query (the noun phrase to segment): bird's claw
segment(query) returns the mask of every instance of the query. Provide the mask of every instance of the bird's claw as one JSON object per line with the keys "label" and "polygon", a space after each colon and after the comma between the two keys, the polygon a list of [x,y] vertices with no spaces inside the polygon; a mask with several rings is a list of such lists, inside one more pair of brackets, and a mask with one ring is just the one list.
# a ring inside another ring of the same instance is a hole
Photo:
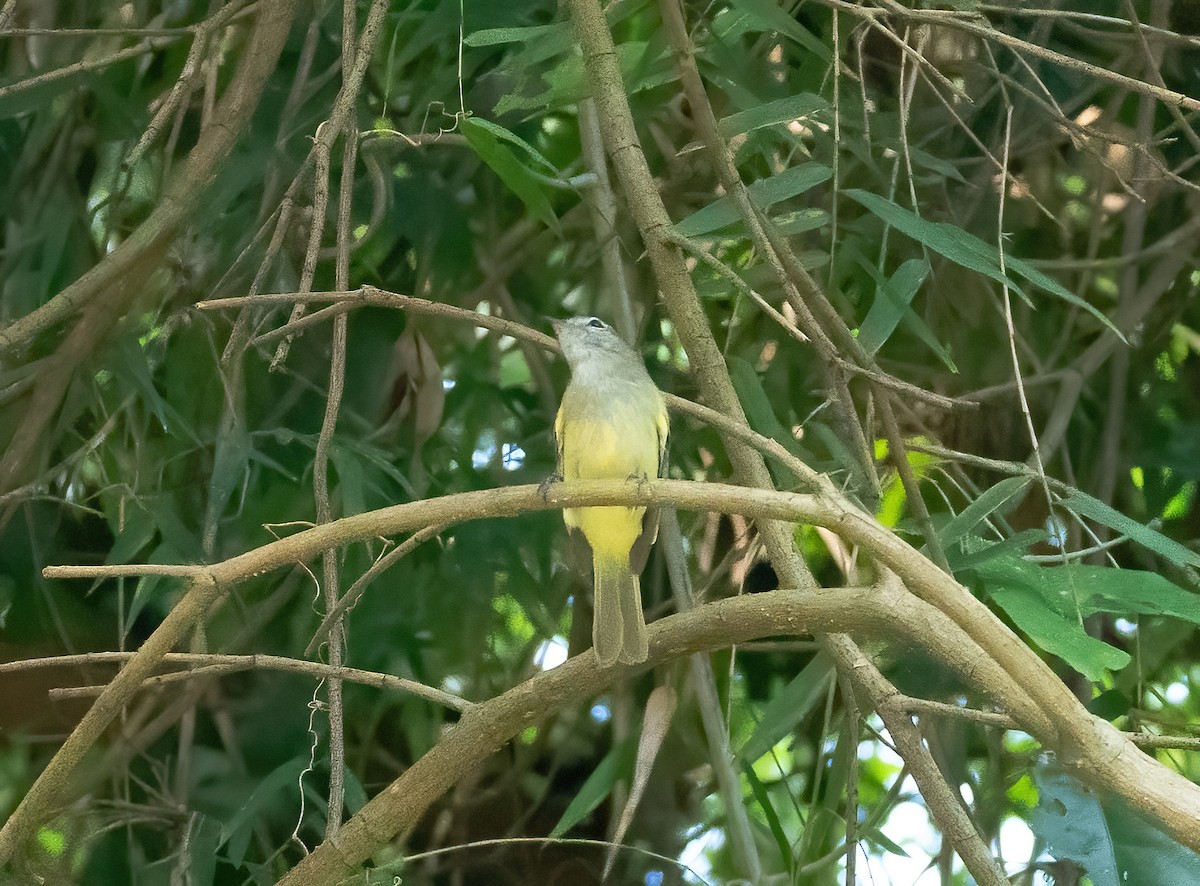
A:
{"label": "bird's claw", "polygon": [[645,485],[649,483],[650,479],[648,475],[645,471],[635,471],[626,477],[626,482],[636,482],[639,493],[643,491]]}
{"label": "bird's claw", "polygon": [[557,473],[552,473],[543,480],[539,485],[538,490],[544,502],[548,501],[548,497],[550,489],[554,484],[562,482],[563,478],[561,474]]}

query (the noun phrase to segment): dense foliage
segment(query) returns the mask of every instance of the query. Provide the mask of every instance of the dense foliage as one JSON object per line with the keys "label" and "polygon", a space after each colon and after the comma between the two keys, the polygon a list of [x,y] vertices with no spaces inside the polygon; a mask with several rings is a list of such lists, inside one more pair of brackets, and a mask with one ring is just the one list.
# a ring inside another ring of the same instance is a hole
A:
{"label": "dense foliage", "polygon": [[[41,577],[49,564],[217,564],[319,522],[420,499],[541,482],[556,466],[550,429],[567,369],[532,337],[503,334],[495,318],[549,332],[547,317],[595,313],[636,341],[661,390],[712,404],[674,304],[663,304],[633,191],[600,146],[616,129],[566,9],[548,2],[149,3],[9,2],[0,9],[0,168],[4,205],[0,283],[0,661],[139,649],[185,595],[186,578],[161,573],[74,580]],[[1016,4],[736,0],[682,5],[688,52],[670,22],[678,1],[617,0],[605,9],[639,142],[700,299],[696,304],[748,420],[957,579],[1040,654],[1089,710],[1124,730],[1184,739],[1146,753],[1195,782],[1200,568],[1200,267],[1199,6],[1190,0]],[[584,883],[602,874],[610,840],[641,766],[653,766],[614,860],[613,883],[838,882],[967,882],[935,802],[921,796],[866,693],[820,644],[788,636],[668,662],[565,705],[456,781],[410,832],[378,847],[372,883]],[[93,884],[275,882],[327,836],[331,700],[343,743],[347,819],[440,741],[461,714],[449,703],[367,679],[341,682],[273,660],[330,662],[330,644],[312,642],[325,613],[398,539],[373,538],[240,582],[186,632],[177,652],[257,657],[177,660],[212,670],[139,692],[102,736],[14,862],[17,876]],[[586,564],[552,509],[431,530],[366,585],[345,618],[342,662],[475,702],[494,697],[591,644]],[[1200,858],[1019,729],[1006,728],[976,681],[912,638],[869,636],[861,646],[902,694],[992,713],[993,721],[917,709],[920,734],[988,850],[1018,882],[1183,883]],[[9,816],[95,697],[46,692],[110,681],[115,662],[95,657],[0,674],[0,817]],[[774,586],[753,520],[680,510],[681,540],[665,532],[641,580],[648,618],[680,608],[679,563],[702,602]],[[676,412],[669,474],[678,479],[750,483],[717,429]],[[821,586],[884,584],[875,555],[826,530],[797,524],[793,540]],[[792,470],[771,461],[777,488],[813,492]],[[712,111],[684,93],[693,58]],[[724,174],[727,157],[748,189],[752,215]],[[369,286],[375,299],[306,297]],[[279,334],[296,302],[315,318]],[[291,293],[256,305],[201,301]],[[426,300],[398,307],[386,292]]]}

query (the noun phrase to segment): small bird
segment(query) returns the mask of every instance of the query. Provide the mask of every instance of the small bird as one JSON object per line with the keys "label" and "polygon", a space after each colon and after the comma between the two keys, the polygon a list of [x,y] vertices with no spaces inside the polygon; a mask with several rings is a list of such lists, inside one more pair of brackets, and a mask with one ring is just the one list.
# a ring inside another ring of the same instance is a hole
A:
{"label": "small bird", "polygon": [[[611,326],[592,316],[550,321],[572,373],[555,421],[558,474],[565,480],[602,479],[643,479],[666,476],[669,421],[665,402],[635,350],[622,339]],[[609,506],[564,509],[563,516],[568,528],[580,530],[591,548],[594,574],[593,646],[597,658],[604,667],[618,661],[634,665],[647,659],[648,647],[638,579],[658,532],[657,508]]]}

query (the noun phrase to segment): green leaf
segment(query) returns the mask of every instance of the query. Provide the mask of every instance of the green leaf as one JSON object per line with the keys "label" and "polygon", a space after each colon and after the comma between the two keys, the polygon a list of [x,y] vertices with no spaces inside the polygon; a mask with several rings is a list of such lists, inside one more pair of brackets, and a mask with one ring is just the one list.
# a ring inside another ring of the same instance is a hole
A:
{"label": "green leaf", "polygon": [[1145,571],[1098,566],[1074,565],[1049,568],[1042,571],[1050,587],[1068,588],[1074,594],[1085,616],[1100,612],[1121,615],[1139,614],[1172,617],[1200,625],[1200,595],[1186,591],[1159,574]]}
{"label": "green leaf", "polygon": [[752,429],[781,443],[792,436],[777,416],[758,374],[748,362],[740,357],[730,356],[726,361],[739,400],[747,415],[747,421]]}
{"label": "green leaf", "polygon": [[1131,707],[1130,699],[1118,689],[1110,689],[1099,694],[1087,704],[1088,711],[1111,722],[1127,713]]}
{"label": "green leaf", "polygon": [[1091,519],[1127,536],[1155,553],[1180,566],[1200,567],[1200,555],[1181,544],[1119,512],[1098,499],[1077,490],[1071,493],[1062,504],[1073,512]]}
{"label": "green leaf", "polygon": [[185,436],[195,442],[199,442],[194,433],[173,405],[163,398],[154,382],[152,372],[144,350],[134,337],[123,336],[115,344],[112,352],[115,358],[112,362],[112,369],[127,385],[140,393],[142,400],[152,411],[165,431],[175,436]]}
{"label": "green leaf", "polygon": [[586,780],[550,833],[551,839],[562,837],[592,812],[607,798],[618,778],[625,777],[631,772],[636,754],[636,744],[632,741],[625,741],[610,751]]}
{"label": "green leaf", "polygon": [[1075,567],[1042,567],[1014,556],[990,561],[975,568],[992,599],[1039,648],[1059,657],[1095,683],[1102,680],[1107,670],[1121,670],[1132,660],[1128,654],[1087,634],[1080,620],[1095,611],[1087,608],[1085,598],[1073,578]]}
{"label": "green leaf", "polygon": [[138,554],[157,535],[157,519],[136,499],[131,499],[125,507],[123,526],[112,518],[110,526],[114,536],[114,542],[105,559],[107,565],[118,565],[130,563]]}
{"label": "green leaf", "polygon": [[[951,261],[1006,285],[1025,298],[1025,293],[1017,283],[1001,269],[999,249],[952,224],[925,220],[890,200],[860,189],[847,189],[842,192],[893,227]],[[1019,275],[1048,292],[1086,311],[1119,336],[1119,332],[1102,312],[1026,262],[1006,254],[1004,260],[1007,271]]]}
{"label": "green leaf", "polygon": [[190,859],[188,883],[194,886],[210,886],[214,882],[218,857],[217,852],[221,843],[221,825],[217,820],[208,815],[196,811],[194,819],[189,823],[189,836],[187,842]]}
{"label": "green leaf", "polygon": [[1089,788],[1068,775],[1056,764],[1042,763],[1035,768],[1034,778],[1039,794],[1039,804],[1031,810],[1030,824],[1036,834],[1046,841],[1048,850],[1055,858],[1073,860],[1083,868],[1094,886],[1126,886],[1130,884],[1182,884],[1195,882],[1196,871],[1200,870],[1200,855],[1171,838],[1114,794]]}
{"label": "green leaf", "polygon": [[244,417],[239,411],[218,435],[208,487],[209,506],[218,517],[223,515],[234,492],[242,487],[246,475],[251,449],[251,440],[246,428]]}
{"label": "green leaf", "polygon": [[819,96],[807,93],[797,95],[755,106],[728,116],[718,122],[718,131],[723,137],[727,138],[765,127],[790,122],[797,119],[804,118],[829,109],[829,104]]}
{"label": "green leaf", "polygon": [[881,830],[876,829],[872,829],[861,833],[861,838],[876,844],[891,854],[906,858],[911,857],[901,846],[886,836]]}
{"label": "green leaf", "polygon": [[[915,145],[908,144],[907,151],[915,170],[924,170],[933,174],[930,178],[943,180],[952,180],[966,184],[967,180],[962,175],[954,164],[942,158],[923,150]],[[905,146],[898,140],[887,139],[883,144],[900,154],[906,150]],[[938,186],[944,182],[938,181]]]}
{"label": "green leaf", "polygon": [[1083,867],[1094,886],[1120,886],[1113,840],[1096,793],[1057,769],[1041,764],[1035,768],[1035,778],[1039,799],[1038,804],[1030,813],[1030,826],[1047,844],[1048,851],[1058,859],[1070,859]]}
{"label": "green leaf", "polygon": [[460,130],[482,161],[491,168],[504,183],[524,204],[531,214],[556,233],[560,231],[558,220],[544,192],[532,174],[517,158],[510,149],[503,145],[491,131],[473,118],[466,118],[460,121]]}
{"label": "green leaf", "polygon": [[568,46],[571,39],[571,29],[568,23],[563,22],[549,25],[520,27],[485,29],[468,34],[464,40],[465,44],[472,47],[482,47],[513,43],[525,44],[549,36],[560,37]]}
{"label": "green leaf", "polygon": [[875,299],[859,330],[859,340],[869,353],[875,354],[890,336],[906,313],[912,313],[909,305],[930,272],[929,263],[922,259],[910,259],[902,264],[891,277],[886,280],[883,285],[877,287]]}
{"label": "green leaf", "polygon": [[1181,884],[1195,882],[1196,872],[1200,870],[1200,855],[1166,834],[1132,808],[1121,798],[1105,793],[1100,796],[1104,813],[1112,838],[1122,885],[1138,882],[1153,884]]}
{"label": "green leaf", "polygon": [[0,574],[0,631],[5,629],[8,614],[16,598],[16,581],[10,576]]}
{"label": "green leaf", "polygon": [[[948,351],[936,337],[925,322],[909,305],[929,271],[928,263],[923,260],[909,260],[896,271],[890,279],[885,278],[875,262],[860,256],[857,261],[875,281],[877,297],[863,326],[859,331],[860,338],[864,336],[873,353],[878,350],[894,330],[896,323],[890,316],[894,313],[898,320],[902,320],[907,328],[931,350],[951,372],[957,373],[957,368]],[[874,323],[878,323],[878,329],[870,325],[878,310]]]}
{"label": "green leaf", "polygon": [[733,7],[766,29],[778,32],[790,38],[807,51],[823,61],[828,61],[831,56],[831,50],[825,42],[818,39],[773,0],[734,0]]}
{"label": "green leaf", "polygon": [[[810,162],[786,170],[774,176],[754,182],[747,187],[755,204],[764,208],[802,193],[828,180],[832,174],[831,170],[822,164]],[[678,234],[687,237],[695,237],[715,231],[741,220],[741,213],[733,197],[727,195],[702,208],[674,226]]]}
{"label": "green leaf", "polygon": [[823,699],[833,672],[832,660],[822,651],[810,661],[791,682],[769,700],[753,733],[737,753],[737,758],[744,764],[749,765],[767,753],[800,722],[807,717],[815,705]]}
{"label": "green leaf", "polygon": [[1093,682],[1102,682],[1107,671],[1122,670],[1132,660],[1128,654],[1089,635],[1078,621],[1064,617],[1032,588],[1018,586],[989,586],[990,596],[1012,620],[1016,626],[1040,648],[1060,658]]}
{"label": "green leaf", "polygon": [[[822,227],[829,223],[830,218],[829,213],[821,209],[808,208],[789,212],[782,213],[772,218],[772,222],[780,234],[790,236],[814,230]],[[806,268],[813,267],[812,263],[807,261],[801,256],[801,262]]]}
{"label": "green leaf", "polygon": [[342,516],[361,513],[367,511],[363,463],[351,453],[336,443],[330,447],[330,459],[335,469],[337,497],[341,501]]}
{"label": "green leaf", "polygon": [[[794,437],[778,418],[758,374],[748,362],[738,357],[729,356],[727,362],[731,380],[751,428],[760,434],[771,438],[794,454],[798,454],[798,448]],[[790,487],[799,481],[790,470],[772,460],[771,467],[782,485]]]}
{"label": "green leaf", "polygon": [[219,845],[224,846],[227,859],[236,866],[242,863],[254,831],[255,819],[268,807],[278,803],[278,795],[281,791],[296,789],[300,775],[307,765],[308,759],[306,754],[294,757],[279,766],[259,781],[257,786],[232,817],[223,825]]}
{"label": "green leaf", "polygon": [[953,572],[975,567],[1001,556],[1021,555],[1032,545],[1045,542],[1048,536],[1042,528],[1025,530],[999,542],[990,541],[971,534],[963,536],[958,546],[947,547],[946,552]]}
{"label": "green leaf", "polygon": [[1031,477],[1020,476],[1008,478],[999,482],[985,492],[947,523],[938,533],[943,545],[947,547],[972,530],[975,526],[1022,492],[1032,481]]}
{"label": "green leaf", "polygon": [[349,766],[344,766],[345,806],[350,815],[355,815],[365,806],[369,799],[364,786]]}
{"label": "green leaf", "polygon": [[524,139],[497,123],[478,117],[470,117],[472,124],[489,132],[497,138],[510,143],[522,149],[551,175],[557,176],[559,172],[547,158]]}
{"label": "green leaf", "polygon": [[793,870],[794,862],[790,842],[770,799],[767,789],[755,773],[752,763],[748,761],[743,761],[742,770],[751,788],[753,794],[763,813],[778,850],[781,864],[790,874]]}

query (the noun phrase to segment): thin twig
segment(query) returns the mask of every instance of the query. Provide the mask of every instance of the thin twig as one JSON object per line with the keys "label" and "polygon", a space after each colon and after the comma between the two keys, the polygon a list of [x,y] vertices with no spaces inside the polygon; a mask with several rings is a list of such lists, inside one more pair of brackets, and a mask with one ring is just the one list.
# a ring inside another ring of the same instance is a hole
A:
{"label": "thin twig", "polygon": [[405,541],[377,559],[367,571],[363,573],[327,613],[318,627],[305,650],[305,655],[311,655],[329,633],[335,622],[343,618],[356,604],[369,585],[384,572],[421,545],[435,537],[445,530],[446,526],[430,526],[417,531]]}
{"label": "thin twig", "polygon": [[[1139,94],[1146,94],[1163,102],[1193,111],[1200,111],[1200,101],[1184,94],[1133,78],[1101,66],[1091,64],[1007,34],[987,24],[984,19],[955,16],[938,17],[939,23],[1003,45],[1015,52],[1025,53],[1090,77],[1112,83]],[[890,13],[907,20],[922,20],[930,18],[893,0],[878,0]],[[870,18],[875,16],[863,14],[863,8],[843,0],[817,0],[823,5],[835,6],[852,14]]]}
{"label": "thin twig", "polygon": [[173,35],[146,39],[135,45],[97,58],[88,59],[30,77],[0,88],[0,100],[6,99],[23,91],[96,70],[161,49],[178,39],[183,35]]}
{"label": "thin twig", "polygon": [[[168,664],[188,665],[191,669],[148,677],[141,688],[149,689],[181,680],[249,671],[275,671],[300,674],[318,680],[336,677],[345,681],[385,689],[395,689],[420,697],[456,711],[466,711],[472,703],[451,694],[415,681],[386,674],[345,667],[336,667],[323,663],[262,654],[233,655],[210,653],[169,653],[161,659]],[[133,658],[135,652],[96,652],[0,663],[0,673],[15,673],[29,670],[64,667],[86,667],[101,664],[122,664]],[[103,685],[50,690],[52,699],[64,699],[99,695]]]}

